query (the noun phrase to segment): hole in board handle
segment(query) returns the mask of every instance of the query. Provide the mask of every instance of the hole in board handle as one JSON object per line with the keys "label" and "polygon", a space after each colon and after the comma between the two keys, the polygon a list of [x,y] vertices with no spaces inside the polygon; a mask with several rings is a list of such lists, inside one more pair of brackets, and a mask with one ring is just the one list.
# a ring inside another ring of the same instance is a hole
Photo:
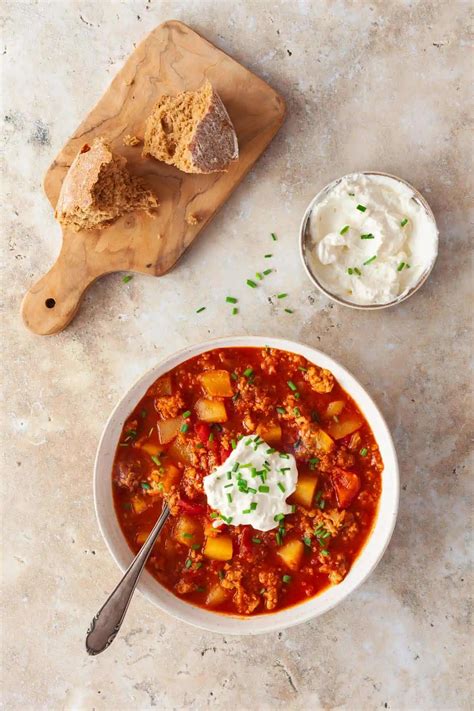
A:
{"label": "hole in board handle", "polygon": [[54,298],[48,298],[47,300],[46,298],[45,304],[48,309],[51,309],[55,307],[56,303],[56,302]]}

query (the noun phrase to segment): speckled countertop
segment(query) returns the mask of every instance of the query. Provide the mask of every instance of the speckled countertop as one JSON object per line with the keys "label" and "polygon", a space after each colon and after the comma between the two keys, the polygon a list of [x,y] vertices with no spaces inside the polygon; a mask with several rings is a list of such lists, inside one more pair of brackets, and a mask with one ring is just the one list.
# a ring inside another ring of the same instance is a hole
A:
{"label": "speckled countertop", "polygon": [[[383,0],[348,2],[254,0],[234,3],[230,0],[63,2],[3,2],[2,7],[2,165],[3,448],[4,703],[5,709],[211,709],[262,710],[470,709],[468,538],[472,484],[469,480],[469,376],[472,273],[469,268],[470,110],[469,2]],[[208,337],[240,333],[285,336],[315,345],[341,361],[360,379],[380,405],[392,429],[400,459],[402,489],[399,522],[387,553],[370,579],[337,609],[306,625],[256,639],[219,637],[189,628],[161,613],[137,595],[119,638],[105,655],[92,659],[84,653],[84,635],[91,616],[119,577],[97,529],[91,491],[93,457],[102,428],[115,401],[136,378],[165,354]],[[18,315],[24,290],[49,267],[59,250],[59,231],[41,187],[42,174],[72,131],[102,93],[135,44],[157,24],[172,17],[183,20],[273,84],[288,100],[288,119],[275,141],[222,211],[170,274],[159,279],[137,275],[128,285],[112,274],[91,287],[78,317],[65,332],[45,339],[26,332]],[[413,183],[431,203],[440,227],[440,256],[429,282],[411,300],[390,311],[365,313],[334,306],[310,285],[299,262],[297,239],[300,216],[312,196],[330,179],[354,170],[368,168],[398,174]],[[269,249],[270,231],[276,231],[274,281],[252,294],[244,282]],[[283,314],[266,299],[283,286],[295,315]],[[223,300],[229,289],[241,298],[241,315],[230,319]],[[194,311],[202,303],[209,307],[199,317]]]}

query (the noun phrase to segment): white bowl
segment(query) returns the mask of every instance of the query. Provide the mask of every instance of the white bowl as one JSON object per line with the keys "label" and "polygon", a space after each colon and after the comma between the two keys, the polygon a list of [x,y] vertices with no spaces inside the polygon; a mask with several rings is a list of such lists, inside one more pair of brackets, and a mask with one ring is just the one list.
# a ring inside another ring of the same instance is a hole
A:
{"label": "white bowl", "polygon": [[336,361],[325,354],[308,346],[284,339],[243,336],[217,339],[187,348],[167,358],[150,370],[135,383],[115,407],[106,424],[97,451],[94,474],[94,500],[99,527],[109,549],[122,572],[127,569],[133,556],[119,525],[114,508],[111,473],[117,444],[125,421],[153,382],[163,374],[192,357],[214,348],[235,347],[261,347],[265,345],[299,354],[319,366],[329,369],[341,385],[355,401],[369,423],[379,447],[384,465],[382,476],[382,491],[375,523],[366,543],[346,577],[341,583],[295,606],[277,612],[248,617],[234,616],[206,610],[188,603],[172,594],[145,570],[137,587],[148,600],[178,619],[200,628],[225,634],[255,634],[276,631],[301,623],[325,613],[343,600],[365,580],[380,560],[390,540],[397,516],[399,496],[399,476],[397,459],[391,435],[382,415],[370,396],[354,377]]}

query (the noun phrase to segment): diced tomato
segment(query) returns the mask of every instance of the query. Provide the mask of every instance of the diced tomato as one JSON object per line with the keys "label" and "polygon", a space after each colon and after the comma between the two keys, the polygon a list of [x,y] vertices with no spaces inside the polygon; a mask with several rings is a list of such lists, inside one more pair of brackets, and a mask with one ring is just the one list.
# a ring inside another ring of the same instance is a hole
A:
{"label": "diced tomato", "polygon": [[209,423],[199,422],[195,424],[195,431],[198,437],[202,444],[207,444],[208,442],[211,430]]}
{"label": "diced tomato", "polygon": [[182,499],[179,499],[177,503],[180,509],[186,513],[190,515],[202,515],[206,513],[206,507],[202,505],[194,503],[189,502]]}
{"label": "diced tomato", "polygon": [[339,468],[335,468],[332,477],[332,482],[335,492],[339,508],[343,509],[347,508],[358,494],[360,489],[360,479],[356,473]]}
{"label": "diced tomato", "polygon": [[249,557],[252,552],[252,530],[250,526],[245,526],[242,530],[239,539],[239,544],[240,554],[245,557]]}
{"label": "diced tomato", "polygon": [[232,450],[231,448],[227,448],[221,447],[220,454],[220,460],[221,464],[223,464],[229,456],[231,454]]}

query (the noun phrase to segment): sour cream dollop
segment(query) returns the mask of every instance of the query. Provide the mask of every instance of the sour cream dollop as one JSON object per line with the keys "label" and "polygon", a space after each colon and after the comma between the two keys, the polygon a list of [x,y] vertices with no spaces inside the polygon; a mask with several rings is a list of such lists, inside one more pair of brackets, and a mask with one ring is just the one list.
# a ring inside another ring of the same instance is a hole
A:
{"label": "sour cream dollop", "polygon": [[310,265],[316,277],[329,292],[355,304],[365,305],[386,304],[404,294],[416,284],[426,269],[432,265],[437,255],[438,235],[435,221],[406,184],[390,177],[355,173],[344,177],[313,209],[310,219]]}
{"label": "sour cream dollop", "polygon": [[281,515],[291,513],[292,508],[285,500],[295,491],[298,475],[295,458],[291,454],[281,453],[272,448],[257,435],[250,435],[242,438],[224,463],[203,479],[204,490],[209,504],[221,517],[216,519],[213,525],[217,527],[225,523],[233,525],[247,524],[260,531],[268,531],[278,526]]}

